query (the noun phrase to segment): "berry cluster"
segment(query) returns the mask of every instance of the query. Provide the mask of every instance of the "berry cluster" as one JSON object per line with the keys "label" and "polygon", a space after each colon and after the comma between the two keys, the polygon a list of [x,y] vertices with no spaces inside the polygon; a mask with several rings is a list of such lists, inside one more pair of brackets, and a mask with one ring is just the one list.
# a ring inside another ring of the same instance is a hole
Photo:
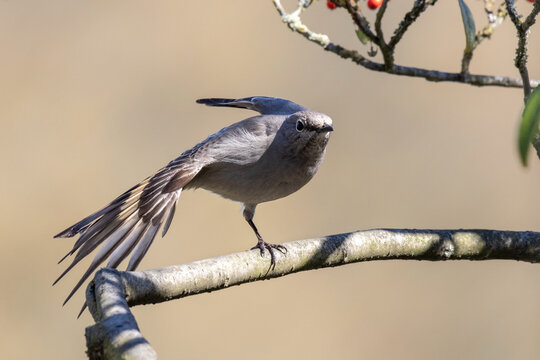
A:
{"label": "berry cluster", "polygon": [[[382,5],[382,1],[384,0],[367,0],[367,4],[368,8],[374,10],[378,8]],[[334,10],[336,8],[336,4],[333,2],[329,0],[327,0],[327,6],[330,10]],[[533,0],[528,0],[531,1],[535,1]]]}
{"label": "berry cluster", "polygon": [[[367,5],[369,9],[374,10],[378,8],[382,5],[383,0],[367,0]],[[333,2],[329,0],[327,0],[327,6],[330,10],[334,10],[336,8],[336,4]],[[532,3],[536,0],[526,0]]]}

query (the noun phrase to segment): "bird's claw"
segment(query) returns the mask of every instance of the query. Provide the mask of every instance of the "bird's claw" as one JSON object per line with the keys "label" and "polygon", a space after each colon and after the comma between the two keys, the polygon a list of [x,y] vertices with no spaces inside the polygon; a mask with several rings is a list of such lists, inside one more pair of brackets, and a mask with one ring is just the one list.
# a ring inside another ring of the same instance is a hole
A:
{"label": "bird's claw", "polygon": [[258,241],[257,245],[254,246],[251,250],[255,249],[259,249],[260,251],[261,256],[264,256],[266,248],[270,254],[270,265],[269,270],[274,270],[276,265],[276,259],[274,251],[274,249],[278,251],[283,254],[287,254],[287,249],[284,245],[274,244],[268,243],[263,240],[259,241]]}

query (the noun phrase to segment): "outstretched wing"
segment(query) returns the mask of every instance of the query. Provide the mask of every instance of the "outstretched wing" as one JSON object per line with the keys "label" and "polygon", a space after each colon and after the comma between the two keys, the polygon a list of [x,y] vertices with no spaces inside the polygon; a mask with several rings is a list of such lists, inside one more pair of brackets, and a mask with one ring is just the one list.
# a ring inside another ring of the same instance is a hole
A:
{"label": "outstretched wing", "polygon": [[89,216],[58,234],[54,237],[72,237],[77,234],[81,234],[73,247],[59,262],[71,255],[76,254],[72,262],[53,284],[54,285],[78,263],[100,245],[103,244],[95,256],[88,269],[65,300],[64,305],[69,300],[96,268],[109,258],[107,267],[115,268],[132,252],[132,256],[127,267],[127,272],[136,269],[152,243],[161,225],[163,225],[162,236],[166,234],[174,214],[177,201],[183,188],[199,172],[200,168],[187,152],[152,176],[125,192],[104,208]]}
{"label": "outstretched wing", "polygon": [[308,109],[291,101],[281,98],[260,96],[252,96],[254,97],[249,97],[237,99],[213,98],[198,99],[196,102],[210,106],[246,108],[258,112],[263,115],[289,115],[301,111],[306,111]]}

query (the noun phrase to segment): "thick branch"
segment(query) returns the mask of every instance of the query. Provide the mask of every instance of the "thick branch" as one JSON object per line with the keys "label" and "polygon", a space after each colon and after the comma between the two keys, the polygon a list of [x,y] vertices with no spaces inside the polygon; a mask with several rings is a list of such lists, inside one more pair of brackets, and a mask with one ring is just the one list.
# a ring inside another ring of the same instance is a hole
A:
{"label": "thick branch", "polygon": [[97,325],[86,328],[87,354],[90,359],[135,359],[140,360],[157,359],[157,354],[140,332],[135,319],[130,311],[125,298],[125,292],[119,272],[111,269],[102,269],[96,275],[94,279],[89,285],[87,291],[87,305]]}
{"label": "thick branch", "polygon": [[139,332],[135,321],[127,306],[151,304],[222,289],[235,285],[278,277],[302,271],[337,266],[363,261],[398,259],[421,260],[474,260],[509,259],[532,262],[540,262],[540,233],[485,230],[402,230],[380,229],[334,235],[321,238],[284,243],[288,250],[286,255],[279,254],[276,269],[269,271],[269,259],[261,257],[258,251],[248,251],[166,268],[137,272],[121,272],[110,269],[101,269],[87,289],[87,304],[97,324],[87,329],[87,341],[90,359],[96,354],[104,355],[106,359],[127,358],[127,353],[131,358],[156,357],[154,352]]}

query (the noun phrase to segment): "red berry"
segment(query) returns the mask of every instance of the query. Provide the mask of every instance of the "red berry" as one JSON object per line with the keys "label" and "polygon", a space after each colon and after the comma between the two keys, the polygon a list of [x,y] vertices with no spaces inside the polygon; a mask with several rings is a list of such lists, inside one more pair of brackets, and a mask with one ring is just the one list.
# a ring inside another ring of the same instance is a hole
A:
{"label": "red berry", "polygon": [[527,0],[532,3],[536,0]]}
{"label": "red berry", "polygon": [[332,2],[328,0],[327,1],[327,6],[330,10],[334,10],[336,7],[336,5]]}
{"label": "red berry", "polygon": [[368,0],[367,3],[368,8],[374,10],[381,6],[382,4],[382,0]]}

